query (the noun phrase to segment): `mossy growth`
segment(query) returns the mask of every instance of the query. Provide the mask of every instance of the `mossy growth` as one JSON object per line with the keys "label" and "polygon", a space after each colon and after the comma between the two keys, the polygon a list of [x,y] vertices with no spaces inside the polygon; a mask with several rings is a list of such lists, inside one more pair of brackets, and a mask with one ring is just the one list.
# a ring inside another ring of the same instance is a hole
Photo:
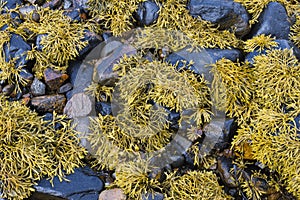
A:
{"label": "mossy growth", "polygon": [[[38,36],[42,36],[40,42],[41,50],[35,47],[30,51],[28,53],[28,59],[35,59],[36,62],[34,66],[33,70],[38,78],[41,78],[45,69],[50,67],[52,69],[64,72],[67,68],[70,60],[74,60],[79,54],[79,51],[83,49],[87,45],[87,41],[84,41],[85,32],[90,27],[86,24],[77,22],[73,22],[71,18],[65,15],[63,10],[52,10],[49,8],[37,8],[36,11],[28,13],[24,19],[25,21],[20,25],[19,29],[23,30],[25,35],[27,39],[33,38]],[[38,22],[32,19],[33,12],[39,15],[40,19]]]}
{"label": "mossy growth", "polygon": [[186,200],[205,199],[217,200],[226,199],[233,199],[228,195],[226,195],[224,191],[220,185],[219,185],[217,176],[213,172],[207,171],[199,172],[201,171],[189,171],[185,174],[181,176],[176,175],[176,170],[175,172],[168,174],[165,183],[164,181],[165,187],[168,195],[167,200],[188,199]]}
{"label": "mossy growth", "polygon": [[30,193],[34,190],[33,186],[43,177],[48,177],[52,180],[54,176],[58,176],[60,180],[63,180],[65,175],[74,172],[74,168],[81,166],[83,164],[81,160],[86,153],[85,149],[79,146],[79,140],[76,133],[70,125],[71,122],[65,116],[61,116],[54,113],[52,121],[44,121],[42,117],[17,101],[9,102],[1,95],[0,98],[0,135],[1,139],[0,146],[0,155],[1,159],[0,168],[0,178],[1,198],[14,199],[23,199],[29,197]]}

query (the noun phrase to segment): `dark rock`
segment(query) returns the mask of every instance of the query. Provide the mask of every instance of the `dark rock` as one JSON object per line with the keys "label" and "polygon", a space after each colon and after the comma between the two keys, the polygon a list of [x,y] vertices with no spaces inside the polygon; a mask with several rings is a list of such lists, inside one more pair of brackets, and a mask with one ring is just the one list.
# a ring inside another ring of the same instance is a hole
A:
{"label": "dark rock", "polygon": [[15,89],[15,85],[11,84],[4,86],[2,89],[3,94],[7,96],[11,95],[11,94],[14,90]]}
{"label": "dark rock", "polygon": [[38,22],[40,21],[40,17],[39,13],[35,12],[34,13],[33,11],[32,16],[33,21]]}
{"label": "dark rock", "polygon": [[218,0],[190,0],[188,4],[188,8],[192,17],[196,17],[200,16],[202,19],[219,25],[221,29],[236,29],[236,34],[239,36],[243,36],[247,34],[250,30],[249,23],[249,16],[245,8],[240,4],[231,0],[222,1]]}
{"label": "dark rock", "polygon": [[85,33],[83,41],[87,41],[88,42],[87,46],[86,46],[81,50],[79,52],[79,59],[82,58],[93,49],[102,42],[102,38],[96,34],[88,30],[85,30]]}
{"label": "dark rock", "polygon": [[46,2],[43,6],[44,8],[49,7],[51,8],[49,9],[55,9],[59,7],[60,5],[61,7],[62,1],[63,0],[53,0],[49,2]]}
{"label": "dark rock", "polygon": [[4,44],[5,61],[8,62],[12,59],[16,59],[16,67],[22,66],[26,64],[28,62],[26,59],[26,52],[30,50],[32,50],[31,49],[30,45],[27,44],[20,35],[15,34],[11,34],[11,38],[8,44]]}
{"label": "dark rock", "polygon": [[233,137],[236,133],[238,126],[235,120],[233,119],[226,119],[224,123],[223,130],[222,129],[223,134],[221,138],[220,137],[217,143],[216,143],[214,148],[220,151],[223,150],[229,146],[231,141]]}
{"label": "dark rock", "polygon": [[225,58],[230,60],[234,62],[238,60],[242,60],[242,52],[237,49],[221,49],[215,48],[217,49],[206,49],[206,52],[210,55],[213,60],[213,62],[215,62],[223,58]]}
{"label": "dark rock", "polygon": [[35,7],[31,5],[32,6],[23,6],[19,8],[19,10],[20,14],[24,17],[29,13],[37,9]]}
{"label": "dark rock", "polygon": [[114,64],[118,62],[118,61],[124,54],[129,55],[136,54],[136,49],[129,45],[122,45],[114,50],[113,53],[112,53],[105,57],[99,60],[98,61],[95,65],[97,70],[93,78],[94,81],[97,82],[102,85],[109,86],[114,86],[114,85],[118,78],[118,74],[117,72],[113,72],[113,68]]}
{"label": "dark rock", "polygon": [[276,39],[289,39],[290,28],[291,24],[288,17],[285,7],[281,4],[277,2],[270,2],[261,14],[258,20],[258,23],[254,25],[250,33],[251,37],[263,34],[267,35],[271,35],[272,37],[276,37]]}
{"label": "dark rock", "polygon": [[44,4],[45,2],[45,0],[26,0],[32,4],[35,4],[40,6]]}
{"label": "dark rock", "polygon": [[[277,43],[277,47],[273,47],[272,49],[282,49],[280,50],[287,49],[293,49],[293,52],[295,56],[299,59],[300,59],[300,52],[299,48],[290,41],[288,40],[282,39],[278,39],[274,41],[278,42]],[[266,48],[260,52],[256,50],[247,54],[245,57],[245,61],[247,61],[252,64],[253,64],[254,60],[253,58],[258,55],[263,55],[267,54]]]}
{"label": "dark rock", "polygon": [[6,3],[5,6],[6,8],[11,9],[17,8],[16,7],[17,5],[21,5],[22,4],[22,0],[5,0],[2,2]]}
{"label": "dark rock", "polygon": [[59,89],[58,93],[63,94],[61,93],[65,93],[71,90],[72,90],[73,86],[71,83],[67,83],[63,85],[62,85]]}
{"label": "dark rock", "polygon": [[65,0],[64,3],[64,8],[65,10],[70,8],[72,5],[72,0]]}
{"label": "dark rock", "polygon": [[67,103],[64,109],[64,113],[70,117],[72,118],[79,117],[83,117],[88,116],[93,113],[95,112],[94,106],[95,107],[94,99],[84,93],[76,93],[78,94],[74,94],[72,97]]}
{"label": "dark rock", "polygon": [[31,103],[33,107],[33,108],[37,110],[37,112],[41,112],[42,113],[55,111],[60,114],[63,113],[63,109],[65,105],[66,101],[66,99],[64,95],[48,95],[44,96],[34,97],[31,99]]}
{"label": "dark rock", "polygon": [[54,187],[52,187],[50,182],[46,179],[42,179],[42,180],[38,182],[38,185],[34,186],[36,190],[29,199],[34,200],[42,200],[57,199],[80,200],[98,200],[99,194],[103,189],[104,185],[102,181],[97,176],[97,174],[87,167],[82,168],[77,168],[74,173],[66,176],[66,179],[71,180],[68,182],[66,181],[60,182],[56,176],[53,181]]}
{"label": "dark rock", "polygon": [[54,69],[48,68],[44,71],[44,78],[45,82],[50,89],[53,90],[57,90],[64,82],[64,81],[68,79],[68,75],[67,74],[63,74],[59,72],[52,70]]}
{"label": "dark rock", "polygon": [[38,36],[37,34],[36,43],[37,50],[42,51],[43,47],[43,45],[41,43],[43,37],[47,36],[47,34],[39,34]]}
{"label": "dark rock", "polygon": [[35,96],[41,96],[45,94],[46,90],[46,85],[42,82],[36,78],[35,78],[32,84],[31,85],[31,93]]}
{"label": "dark rock", "polygon": [[69,17],[74,21],[79,21],[77,22],[81,21],[80,15],[81,13],[79,8],[74,8],[76,9],[67,10],[64,12],[64,16],[65,15]]}
{"label": "dark rock", "polygon": [[232,160],[228,158],[224,157],[219,157],[218,160],[218,165],[217,169],[220,175],[223,182],[229,187],[237,187],[235,180],[230,171],[233,167]]}
{"label": "dark rock", "polygon": [[102,37],[104,41],[108,41],[109,39],[110,38],[114,35],[110,32],[107,31],[103,33],[102,36]]}
{"label": "dark rock", "polygon": [[167,111],[169,112],[167,120],[170,124],[171,125],[169,125],[171,129],[175,129],[175,130],[179,128],[179,126],[178,122],[180,118],[180,114],[179,112],[171,111]]}
{"label": "dark rock", "polygon": [[140,3],[136,12],[136,17],[141,26],[147,25],[146,26],[153,24],[158,18],[158,12],[160,8],[159,7],[156,3],[157,2],[151,1],[153,0],[150,0]]}
{"label": "dark rock", "polygon": [[163,200],[164,199],[164,195],[160,193],[156,193],[152,194],[153,193],[147,194],[149,193],[146,194],[142,196],[142,200]]}
{"label": "dark rock", "polygon": [[84,12],[88,12],[88,4],[87,6],[88,0],[73,0],[73,7],[79,8],[84,10]]}
{"label": "dark rock", "polygon": [[29,70],[23,69],[20,71],[20,77],[21,77],[27,81],[28,83],[32,82],[33,78],[34,78],[33,74],[32,74],[29,72],[27,71]]}
{"label": "dark rock", "polygon": [[101,114],[103,116],[112,114],[112,112],[111,103],[105,102],[96,102],[95,107],[97,114]]}

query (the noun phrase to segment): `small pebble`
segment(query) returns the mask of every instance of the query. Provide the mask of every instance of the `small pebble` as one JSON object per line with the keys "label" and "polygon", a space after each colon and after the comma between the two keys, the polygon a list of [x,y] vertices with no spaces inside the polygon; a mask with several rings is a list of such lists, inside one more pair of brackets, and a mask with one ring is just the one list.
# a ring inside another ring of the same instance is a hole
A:
{"label": "small pebble", "polygon": [[11,85],[5,85],[7,86],[3,87],[2,91],[4,95],[8,96],[11,95],[15,88],[15,85],[9,84]]}

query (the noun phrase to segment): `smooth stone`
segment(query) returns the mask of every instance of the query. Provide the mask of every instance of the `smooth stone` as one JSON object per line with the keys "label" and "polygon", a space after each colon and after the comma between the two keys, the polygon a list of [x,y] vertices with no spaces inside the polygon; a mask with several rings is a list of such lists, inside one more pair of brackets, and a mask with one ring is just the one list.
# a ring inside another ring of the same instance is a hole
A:
{"label": "smooth stone", "polygon": [[126,196],[122,190],[123,189],[115,188],[113,189],[105,190],[100,193],[99,198],[98,200],[126,200]]}
{"label": "smooth stone", "polygon": [[21,5],[22,4],[22,0],[4,0],[3,2],[5,3],[5,7],[9,9],[13,9],[16,8],[17,5]]}
{"label": "smooth stone", "polygon": [[291,23],[289,20],[285,7],[281,4],[277,2],[270,2],[263,11],[258,19],[258,23],[254,25],[250,33],[250,37],[251,37],[263,34],[267,35],[271,35],[272,37],[276,37],[276,39],[284,39],[288,40],[289,38],[290,29]]}
{"label": "smooth stone", "polygon": [[158,15],[159,9],[160,11],[159,5],[157,5],[155,1],[149,0],[147,1],[145,1],[139,4],[138,8],[136,12],[136,17],[141,26],[148,26],[154,23],[158,18],[159,14]]}
{"label": "smooth stone", "polygon": [[84,93],[76,93],[78,94],[74,94],[70,100],[67,103],[64,109],[64,113],[70,117],[70,118],[83,117],[87,116],[95,112],[95,104],[94,99]]}
{"label": "smooth stone", "polygon": [[42,38],[47,36],[47,34],[39,34],[38,36],[37,34],[36,43],[37,50],[42,51],[43,49],[43,45],[41,44]]}
{"label": "smooth stone", "polygon": [[46,85],[42,82],[36,78],[35,78],[30,88],[31,88],[31,93],[35,96],[41,96],[45,94],[46,90]]}
{"label": "smooth stone", "polygon": [[84,48],[79,51],[79,55],[78,59],[80,59],[84,58],[87,53],[89,53],[102,42],[102,40],[101,36],[98,35],[88,30],[85,30],[84,38],[83,41],[87,41],[88,43]]}
{"label": "smooth stone", "polygon": [[232,0],[221,1],[219,0],[190,0],[188,4],[188,9],[193,17],[197,17],[199,16],[204,20],[209,21],[220,26],[221,29],[236,29],[236,34],[241,37],[246,35],[250,30],[249,21],[250,17],[245,8],[239,3],[235,2]]}
{"label": "smooth stone", "polygon": [[102,181],[92,169],[88,167],[84,167],[82,168],[75,168],[74,173],[66,176],[69,182],[65,181],[60,182],[58,178],[59,177],[55,177],[53,181],[54,187],[52,187],[50,181],[45,178],[39,181],[38,184],[33,187],[37,190],[33,194],[31,198],[37,200],[61,199],[74,200],[98,200],[99,194],[104,188],[104,185]]}
{"label": "smooth stone", "polygon": [[142,196],[142,200],[163,200],[164,199],[164,195],[161,193],[153,193],[155,194],[151,193],[150,194],[148,193]]}
{"label": "smooth stone", "polygon": [[63,85],[59,88],[58,92],[59,94],[66,93],[71,90],[72,90],[73,86],[71,83],[67,83]]}

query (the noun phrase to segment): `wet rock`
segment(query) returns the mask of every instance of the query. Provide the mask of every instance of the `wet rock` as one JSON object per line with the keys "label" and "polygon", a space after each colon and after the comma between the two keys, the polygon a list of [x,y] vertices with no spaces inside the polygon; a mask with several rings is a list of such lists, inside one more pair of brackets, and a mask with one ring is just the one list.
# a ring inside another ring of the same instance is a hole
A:
{"label": "wet rock", "polygon": [[15,85],[11,84],[4,86],[2,89],[3,94],[7,96],[11,95],[15,88]]}
{"label": "wet rock", "polygon": [[46,89],[46,85],[42,82],[36,78],[35,78],[32,84],[31,85],[31,93],[35,96],[41,96],[45,94]]}
{"label": "wet rock", "polygon": [[5,3],[5,7],[9,9],[13,9],[16,8],[17,5],[21,5],[22,4],[22,0],[4,0],[3,2]]}
{"label": "wet rock", "polygon": [[64,95],[48,95],[44,96],[34,97],[31,99],[31,106],[32,104],[33,108],[37,110],[37,112],[41,112],[42,113],[55,111],[58,113],[63,113],[63,109],[65,105],[66,101],[66,99]]}
{"label": "wet rock", "polygon": [[37,34],[36,42],[36,46],[37,50],[42,51],[43,47],[43,45],[41,43],[43,37],[47,36],[47,34],[39,34],[38,36]]}
{"label": "wet rock", "polygon": [[70,0],[65,0],[64,3],[64,8],[65,10],[68,9],[72,6],[72,1]]}
{"label": "wet rock", "polygon": [[78,94],[74,94],[70,100],[67,103],[64,109],[64,113],[68,115],[68,116],[72,118],[79,117],[84,117],[89,115],[95,112],[94,109],[94,104],[95,106],[94,99],[90,97],[84,93],[76,93]]}
{"label": "wet rock", "polygon": [[118,188],[113,189],[105,190],[104,191],[100,193],[99,198],[98,200],[126,200],[126,196],[122,190]]}
{"label": "wet rock", "polygon": [[263,34],[267,35],[271,35],[272,37],[276,37],[276,39],[289,39],[289,35],[291,23],[290,23],[285,7],[281,4],[277,2],[270,2],[261,14],[258,20],[258,23],[254,25],[250,33],[251,37]]}
{"label": "wet rock", "polygon": [[146,26],[153,24],[158,18],[158,12],[160,8],[159,7],[156,3],[157,2],[151,1],[153,0],[150,0],[140,3],[136,12],[136,17],[141,26],[147,25]]}
{"label": "wet rock", "polygon": [[79,59],[83,57],[98,45],[102,42],[102,38],[98,35],[88,30],[85,30],[85,33],[83,41],[87,41],[88,42],[87,46],[86,46],[81,50],[79,52]]}
{"label": "wet rock", "polygon": [[38,22],[40,22],[40,14],[36,12],[34,12],[33,11],[32,16],[33,21]]}
{"label": "wet rock", "polygon": [[175,130],[179,128],[179,126],[178,122],[180,118],[180,114],[179,112],[171,111],[167,111],[169,112],[167,120],[168,120],[170,124],[170,128],[172,129],[176,129]]}
{"label": "wet rock", "polygon": [[113,69],[114,64],[118,62],[118,61],[124,54],[129,55],[136,54],[136,49],[133,47],[129,45],[122,45],[114,50],[111,54],[97,61],[95,65],[96,71],[94,74],[93,80],[98,83],[102,85],[109,86],[114,86],[114,85],[117,80],[118,76],[117,72],[114,72]]}
{"label": "wet rock", "polygon": [[223,126],[222,133],[223,133],[221,137],[219,138],[217,143],[216,143],[214,148],[218,150],[219,151],[221,151],[230,146],[230,143],[233,137],[236,133],[238,126],[235,120],[233,119],[226,119]]}
{"label": "wet rock", "polygon": [[105,57],[112,53],[114,50],[123,45],[122,44],[122,43],[118,41],[111,41],[107,43],[103,48],[100,54],[101,57]]}
{"label": "wet rock", "polygon": [[213,60],[213,62],[215,62],[223,58],[229,59],[230,60],[234,62],[234,61],[241,60],[242,58],[242,52],[237,49],[221,49],[215,48],[217,49],[206,49],[206,52],[210,55]]}
{"label": "wet rock", "polygon": [[73,7],[79,8],[84,10],[86,13],[88,10],[88,5],[87,4],[89,0],[72,0],[73,2]]}
{"label": "wet rock", "polygon": [[56,90],[63,84],[66,79],[68,79],[68,75],[67,74],[63,74],[59,72],[52,70],[54,69],[48,68],[44,71],[44,78],[45,82],[50,89],[51,90]]}
{"label": "wet rock", "polygon": [[229,187],[237,187],[237,183],[236,185],[235,180],[230,171],[233,167],[232,160],[228,158],[224,157],[220,157],[219,156],[217,164],[218,163],[217,169],[220,175],[223,182]]}
{"label": "wet rock", "polygon": [[32,82],[33,78],[34,78],[33,74],[32,74],[29,72],[27,71],[29,70],[23,69],[20,71],[20,77],[21,77],[29,83]]}
{"label": "wet rock", "polygon": [[247,34],[250,30],[249,23],[249,16],[245,8],[240,4],[231,0],[224,1],[216,0],[190,0],[188,4],[188,8],[190,13],[193,17],[198,17],[199,15],[202,19],[219,25],[221,29],[236,29],[236,34],[239,36],[243,36]]}
{"label": "wet rock", "polygon": [[35,4],[40,6],[44,4],[45,2],[45,0],[26,0],[32,4]]}
{"label": "wet rock", "polygon": [[49,2],[46,2],[43,6],[44,8],[49,7],[51,8],[49,9],[55,9],[59,7],[60,5],[61,7],[62,1],[63,0],[53,0]]}
{"label": "wet rock", "polygon": [[152,194],[153,193],[147,194],[149,193],[146,194],[142,196],[142,200],[163,200],[164,199],[164,195],[160,193],[156,193]]}
{"label": "wet rock", "polygon": [[[282,49],[280,50],[287,49],[292,49],[295,56],[299,59],[300,59],[300,52],[299,48],[290,41],[288,40],[282,39],[278,39],[274,41],[277,42],[277,47],[273,47],[272,49]],[[256,50],[247,54],[245,57],[245,61],[247,61],[252,64],[253,64],[254,60],[254,57],[258,55],[262,55],[267,54],[266,48],[260,52]]]}
{"label": "wet rock", "polygon": [[35,7],[31,5],[32,6],[24,6],[20,7],[19,11],[22,16],[24,17],[29,13],[37,9]]}
{"label": "wet rock", "polygon": [[67,83],[63,85],[62,85],[59,89],[58,93],[63,94],[61,93],[65,93],[71,90],[72,90],[73,86],[71,83]]}
{"label": "wet rock", "polygon": [[95,107],[97,114],[101,114],[103,116],[112,114],[111,103],[105,102],[96,102]]}
{"label": "wet rock", "polygon": [[102,181],[97,177],[97,174],[87,167],[82,168],[77,168],[74,173],[66,176],[67,179],[71,181],[67,182],[67,181],[60,182],[56,176],[53,181],[54,187],[52,187],[48,179],[43,179],[37,183],[39,184],[33,187],[37,190],[33,194],[30,199],[39,200],[59,199],[76,200],[98,200],[99,194],[103,189],[104,185]]}
{"label": "wet rock", "polygon": [[76,9],[67,10],[64,12],[64,16],[65,15],[69,17],[74,21],[79,21],[77,22],[81,21],[80,15],[81,13],[79,8],[74,8]]}
{"label": "wet rock", "polygon": [[24,65],[28,62],[26,59],[27,55],[26,54],[27,51],[31,50],[31,47],[25,42],[21,36],[13,33],[12,35],[11,33],[11,38],[8,44],[4,44],[5,61],[8,62],[13,59],[16,59],[16,67],[18,67]]}

